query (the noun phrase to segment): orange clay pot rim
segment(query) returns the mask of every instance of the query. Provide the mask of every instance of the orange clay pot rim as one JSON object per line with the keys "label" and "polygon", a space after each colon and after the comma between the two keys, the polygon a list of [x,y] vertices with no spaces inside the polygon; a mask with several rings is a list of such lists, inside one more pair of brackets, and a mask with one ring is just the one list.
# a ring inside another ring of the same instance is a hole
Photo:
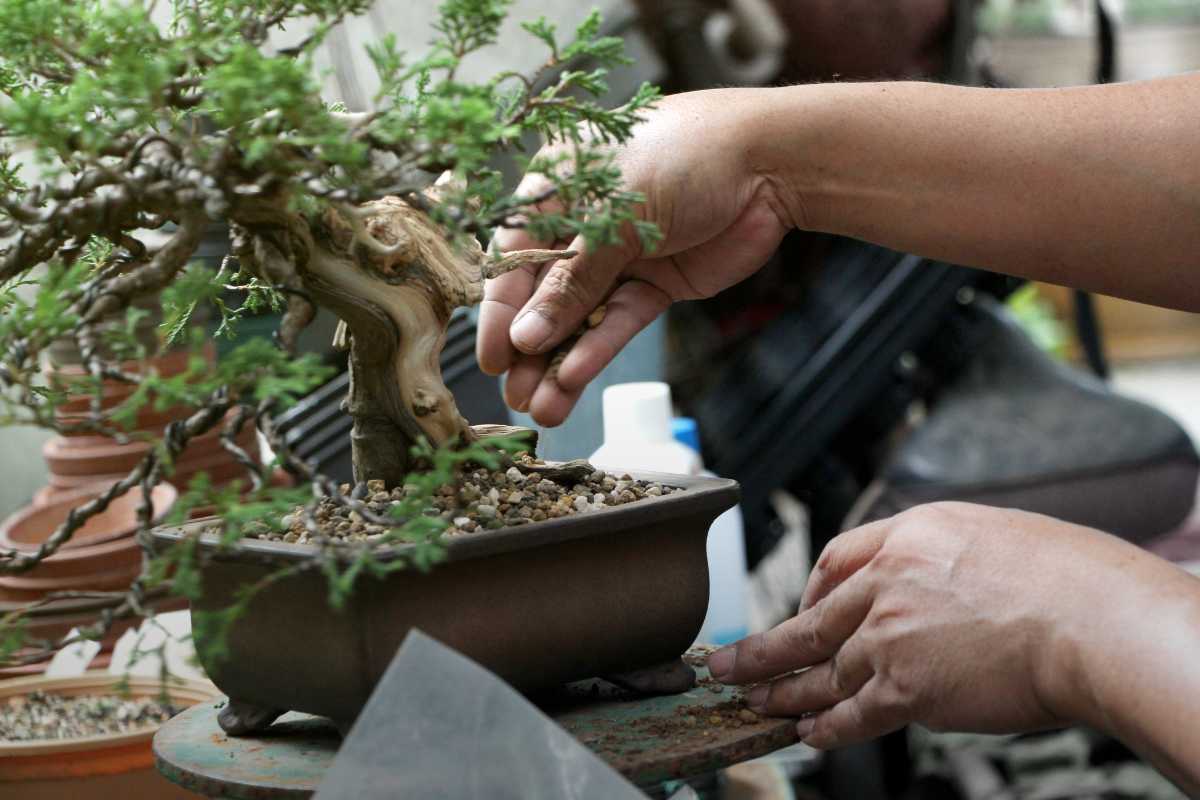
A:
{"label": "orange clay pot rim", "polygon": [[[181,371],[187,367],[194,351],[188,348],[176,348],[141,359],[133,359],[120,362],[119,368],[126,373],[141,374],[143,367],[149,366],[157,368],[164,366],[174,367],[179,366]],[[48,374],[81,378],[87,378],[88,374],[84,367],[77,363],[57,364],[51,362],[46,364],[44,371]],[[215,357],[215,345],[210,341],[205,343],[197,354],[201,357],[210,360]]]}
{"label": "orange clay pot rim", "polygon": [[[118,443],[111,437],[92,433],[67,436],[58,436],[47,440],[43,445],[43,455],[48,458],[71,459],[81,459],[103,457],[110,454],[120,455],[130,452],[147,450],[161,437],[162,431],[149,431],[141,428],[126,432],[132,437],[136,434],[146,434],[146,438],[133,438],[125,444]],[[214,428],[191,439],[188,448],[183,451],[185,455],[191,447],[202,444],[212,447],[220,438],[223,432],[222,428]],[[257,430],[252,424],[246,424],[233,440],[240,444],[251,439],[257,435]],[[97,444],[80,444],[80,439],[95,440]]]}
{"label": "orange clay pot rim", "polygon": [[[42,756],[88,750],[113,748],[150,740],[161,725],[154,724],[133,731],[67,739],[37,740],[16,742],[0,739],[0,758],[30,756]],[[0,681],[0,700],[28,694],[34,691],[72,695],[89,694],[117,694],[111,690],[120,677],[98,670],[91,670],[78,677],[48,678],[41,676],[22,677]],[[167,693],[173,700],[192,705],[222,698],[220,690],[210,682],[193,679],[176,679],[169,684]],[[130,676],[128,680],[131,695],[137,699],[157,696],[161,681],[156,677]]]}
{"label": "orange clay pot rim", "polygon": [[[12,541],[8,532],[15,526],[25,522],[36,515],[51,512],[64,505],[79,506],[107,490],[109,483],[102,488],[95,483],[70,490],[68,494],[43,505],[33,504],[19,510],[0,522],[0,546],[11,548],[23,552],[34,552],[40,545]],[[131,538],[137,529],[136,520],[131,527],[116,532],[87,536],[77,542],[67,541],[50,559],[67,560],[59,557],[69,554],[89,555],[106,554],[110,551],[91,550],[89,554],[83,551]],[[153,508],[152,524],[157,525],[168,515],[178,498],[179,492],[173,485],[163,482],[154,486],[151,491],[151,501]],[[141,489],[131,489],[130,492],[141,493]],[[140,502],[140,496],[133,498]]]}

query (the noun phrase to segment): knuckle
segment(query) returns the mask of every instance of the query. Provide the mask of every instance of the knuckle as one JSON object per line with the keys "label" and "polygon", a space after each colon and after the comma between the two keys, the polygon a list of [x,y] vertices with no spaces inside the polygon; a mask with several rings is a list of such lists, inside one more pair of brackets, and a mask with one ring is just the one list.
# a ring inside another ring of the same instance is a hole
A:
{"label": "knuckle", "polygon": [[896,669],[885,669],[882,674],[879,689],[877,693],[877,706],[895,712],[902,712],[914,706],[917,695],[917,687],[911,675],[905,671]]}
{"label": "knuckle", "polygon": [[798,648],[813,653],[823,652],[828,643],[828,638],[823,629],[823,622],[826,604],[822,602],[813,607],[811,618],[811,624],[807,625],[793,633]]}
{"label": "knuckle", "polygon": [[579,273],[574,272],[564,267],[557,267],[550,270],[542,280],[542,289],[545,294],[541,309],[547,312],[547,316],[554,320],[553,314],[563,308],[575,308],[585,310],[589,307],[590,294]]}
{"label": "knuckle", "polygon": [[843,699],[849,696],[843,667],[835,655],[830,661],[830,665],[828,679],[828,689],[832,697],[839,699]]}
{"label": "knuckle", "polygon": [[751,664],[757,667],[761,667],[767,665],[770,659],[770,652],[766,636],[762,634],[756,634],[747,640],[745,645],[748,658]]}

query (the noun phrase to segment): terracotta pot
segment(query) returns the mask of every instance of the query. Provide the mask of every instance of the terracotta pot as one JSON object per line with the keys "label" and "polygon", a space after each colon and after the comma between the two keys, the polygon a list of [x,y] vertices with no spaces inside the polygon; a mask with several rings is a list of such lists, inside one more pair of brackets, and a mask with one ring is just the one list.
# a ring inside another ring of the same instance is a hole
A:
{"label": "terracotta pot", "polygon": [[[75,536],[83,535],[78,541],[74,538],[53,555],[23,574],[0,576],[0,598],[11,601],[35,600],[50,592],[73,590],[114,590],[126,588],[141,571],[142,551],[133,535],[136,528],[136,510],[141,494],[136,491],[123,496],[90,521]],[[51,535],[70,510],[96,495],[95,488],[45,506],[32,506],[15,513],[0,528],[0,546],[32,550]],[[165,516],[177,497],[177,491],[167,483],[154,488],[152,495],[156,523]]]}
{"label": "terracotta pot", "polygon": [[[127,400],[135,392],[135,387],[124,383],[106,382],[101,391],[101,408],[106,410],[114,408]],[[56,413],[62,418],[72,415],[86,414],[91,411],[92,395],[84,393],[72,394],[56,406]]]}
{"label": "terracotta pot", "polygon": [[[453,537],[446,541],[446,560],[427,573],[400,571],[379,580],[364,577],[344,609],[331,609],[325,577],[310,570],[271,584],[254,598],[225,638],[230,657],[202,665],[210,677],[229,697],[261,708],[301,710],[346,722],[354,720],[409,630],[416,627],[482,664],[523,691],[675,660],[693,643],[708,604],[707,531],[715,517],[738,501],[738,485],[731,480],[634,472],[636,477],[687,489],[625,505],[499,530]],[[192,605],[192,613],[223,609],[238,589],[278,569],[313,556],[314,547],[262,541],[243,542],[237,553],[218,553],[218,538],[206,533],[199,544],[214,560],[203,569],[203,597]],[[213,523],[198,521],[176,529],[158,529],[153,534],[156,549],[166,548]],[[390,552],[401,555],[412,546],[401,546]],[[207,642],[197,641],[198,651],[204,654]],[[202,640],[202,626],[193,625]]]}
{"label": "terracotta pot", "polygon": [[[134,374],[148,373],[152,370],[162,377],[168,377],[180,374],[188,368],[192,353],[190,349],[174,349],[144,361],[130,360],[120,362],[119,369],[124,372]],[[56,375],[67,379],[83,377],[88,373],[81,364],[48,364],[45,371],[49,375]],[[201,351],[201,356],[210,364],[215,362],[216,354],[215,346],[211,341],[205,343]]]}
{"label": "terracotta pot", "polygon": [[[55,378],[70,392],[72,385],[79,385],[79,394],[66,400],[57,407],[58,414],[64,421],[72,416],[88,412],[91,406],[91,380],[83,381],[86,375],[83,367],[77,364],[57,365],[50,364],[44,369],[48,377]],[[164,377],[178,375],[187,369],[192,354],[190,350],[173,350],[145,361],[123,361],[120,366],[123,371],[134,374],[141,374],[153,371]],[[116,380],[104,380],[101,393],[103,409],[111,409],[125,401],[137,389],[133,385]],[[210,363],[215,362],[215,346],[209,341],[202,350],[202,356]]]}
{"label": "terracotta pot", "polygon": [[[42,451],[52,475],[67,477],[89,476],[126,473],[135,468],[153,445],[145,441],[134,441],[121,445],[106,437],[88,437],[84,439],[68,439],[64,437],[56,437],[44,443]],[[192,464],[218,453],[233,460],[222,448],[219,428],[191,440],[177,463],[178,470],[186,470]],[[255,429],[247,424],[235,439],[236,444],[254,454]]]}
{"label": "terracotta pot", "polygon": [[[157,725],[135,732],[72,739],[31,742],[0,742],[0,796],[34,800],[124,800],[131,798],[152,798],[165,800],[196,797],[162,778],[154,768],[152,741]],[[90,672],[77,678],[57,678],[31,677],[0,682],[0,701],[36,690],[71,696],[112,692],[114,677],[102,672]],[[214,686],[206,682],[191,680],[168,686],[168,693],[175,704],[186,706],[215,700],[219,695]],[[130,677],[129,688],[135,698],[156,697],[162,687],[156,678]]]}
{"label": "terracotta pot", "polygon": [[107,443],[89,447],[72,447],[64,437],[56,437],[44,443],[42,452],[52,474],[71,477],[88,476],[112,473],[127,473],[137,465],[151,448],[151,442],[133,441],[127,444],[118,444],[107,438]]}
{"label": "terracotta pot", "polygon": [[[145,406],[137,412],[132,430],[144,431],[159,435],[169,423],[187,418],[193,410],[183,406],[176,407],[161,411],[154,410],[152,406]],[[75,425],[87,420],[87,414],[69,414],[59,412],[56,417],[58,421],[64,425]],[[74,444],[78,439],[95,439],[107,442],[112,440],[108,437],[100,437],[88,432],[63,434]]]}
{"label": "terracotta pot", "polygon": [[[28,507],[11,516],[0,525],[0,546],[26,550],[36,549],[66,520],[71,510],[84,504],[100,494],[94,489],[84,489],[48,505]],[[90,518],[52,558],[67,552],[131,536],[137,529],[137,511],[142,501],[142,492],[138,489],[134,489],[112,500],[106,509]],[[150,496],[156,522],[162,519],[174,503],[179,492],[170,484],[161,484],[153,489]]]}
{"label": "terracotta pot", "polygon": [[21,576],[0,576],[0,596],[7,600],[34,601],[52,592],[67,591],[114,591],[127,589],[131,583],[141,572],[141,550],[132,536],[125,539],[57,554]]}
{"label": "terracotta pot", "polygon": [[[48,660],[38,662],[8,667],[0,667],[0,686],[4,680],[38,676],[42,676],[51,662]],[[111,662],[111,644],[108,651],[97,654],[89,664],[89,669],[102,670],[108,667]],[[18,658],[27,650],[18,650],[14,655]]]}

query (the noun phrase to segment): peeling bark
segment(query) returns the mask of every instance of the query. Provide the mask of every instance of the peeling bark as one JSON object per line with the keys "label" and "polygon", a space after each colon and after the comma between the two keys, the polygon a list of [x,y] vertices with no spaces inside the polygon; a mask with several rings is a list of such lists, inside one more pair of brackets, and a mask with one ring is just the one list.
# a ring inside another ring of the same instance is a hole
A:
{"label": "peeling bark", "polygon": [[[435,447],[454,440],[473,441],[476,437],[441,378],[440,359],[451,314],[457,307],[477,305],[482,299],[484,278],[496,265],[472,238],[451,239],[426,213],[398,198],[387,197],[358,207],[329,212],[311,234],[307,257],[296,261],[303,286],[319,304],[333,310],[346,325],[339,329],[338,344],[349,346],[350,390],[344,407],[354,418],[352,437],[355,481],[382,479],[388,486],[400,485],[408,471],[411,446],[423,437]],[[561,251],[527,251],[507,254],[501,261],[503,271],[568,256]],[[426,193],[435,200],[442,181]]]}

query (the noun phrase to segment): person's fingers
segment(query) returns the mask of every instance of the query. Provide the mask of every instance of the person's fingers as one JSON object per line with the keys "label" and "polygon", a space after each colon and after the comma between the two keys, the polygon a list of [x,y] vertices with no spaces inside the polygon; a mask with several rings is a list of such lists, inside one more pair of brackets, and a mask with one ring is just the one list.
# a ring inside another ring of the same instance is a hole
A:
{"label": "person's fingers", "polygon": [[890,700],[887,691],[877,678],[873,678],[857,693],[827,710],[801,720],[797,724],[797,730],[803,742],[814,748],[826,750],[873,739],[899,729],[908,722],[904,708],[899,704]]}
{"label": "person's fingers", "polygon": [[[482,371],[491,375],[500,375],[512,366],[515,356],[509,333],[513,321],[519,311],[531,297],[544,264],[529,264],[497,278],[486,280],[484,284],[484,298],[480,306],[476,350],[477,360]],[[494,232],[489,249],[503,253],[523,249],[552,249],[556,242],[537,239],[524,227],[511,228],[501,227]],[[538,197],[553,185],[546,176],[531,172],[525,176],[513,194],[519,198]],[[561,210],[563,204],[555,196],[534,204],[531,208],[543,213]],[[527,213],[514,216],[519,221],[527,220]]]}
{"label": "person's fingers", "polygon": [[482,371],[490,375],[501,375],[513,365],[515,354],[510,339],[509,330],[519,310],[533,293],[538,266],[531,263],[499,277],[485,281],[484,298],[480,305],[476,346],[477,360]]}
{"label": "person's fingers", "polygon": [[510,330],[510,337],[515,348],[529,354],[547,352],[577,330],[584,319],[601,303],[612,287],[618,274],[631,261],[630,248],[623,246],[610,246],[589,250],[582,238],[577,238],[568,248],[580,253],[573,258],[553,264],[544,274],[533,295],[519,313]]}
{"label": "person's fingers", "polygon": [[631,280],[621,284],[606,302],[604,318],[597,327],[587,331],[573,346],[558,369],[557,381],[564,393],[579,392],[604,369],[632,338],[665,311],[671,302],[671,298],[659,288],[641,280]]}
{"label": "person's fingers", "polygon": [[543,378],[530,401],[528,413],[540,425],[546,427],[556,427],[564,421],[579,399],[583,389],[569,390],[564,389],[552,378]]}
{"label": "person's fingers", "polygon": [[819,603],[768,631],[750,636],[713,654],[709,660],[710,672],[715,679],[727,684],[743,684],[763,682],[780,675],[825,661],[834,655],[859,627],[869,612],[875,596],[875,587],[870,577],[860,573],[842,584]]}
{"label": "person's fingers", "polygon": [[536,356],[519,353],[508,372],[504,386],[504,398],[509,407],[521,413],[529,410],[531,400],[546,371],[549,359],[545,355]]}
{"label": "person's fingers", "polygon": [[826,710],[856,694],[873,677],[874,669],[860,637],[852,636],[831,658],[808,669],[756,687],[747,696],[747,704],[753,711],[771,716],[797,716],[809,712]]}
{"label": "person's fingers", "polygon": [[876,555],[886,539],[892,523],[891,519],[884,519],[864,525],[841,534],[827,544],[808,578],[800,605],[801,612],[813,606],[843,582],[867,564]]}

